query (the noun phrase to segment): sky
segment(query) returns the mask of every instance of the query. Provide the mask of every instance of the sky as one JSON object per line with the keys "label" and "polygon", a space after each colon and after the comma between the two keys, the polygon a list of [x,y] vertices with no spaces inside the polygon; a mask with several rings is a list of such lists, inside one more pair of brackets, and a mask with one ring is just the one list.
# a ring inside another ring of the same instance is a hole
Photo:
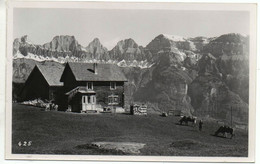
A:
{"label": "sky", "polygon": [[28,35],[29,40],[35,44],[43,44],[51,41],[54,36],[61,35],[73,35],[82,46],[86,46],[95,38],[99,38],[102,44],[110,50],[116,45],[118,41],[130,38],[134,39],[138,45],[146,46],[150,41],[160,34],[165,34],[176,35],[186,37],[194,37],[198,36],[213,37],[229,33],[239,33],[244,35],[248,35],[250,26],[249,19],[249,12],[243,11],[199,11],[167,10],[130,10],[126,9],[122,10],[118,9],[74,9],[42,8],[14,8],[13,29],[13,38],[19,38],[24,35]]}

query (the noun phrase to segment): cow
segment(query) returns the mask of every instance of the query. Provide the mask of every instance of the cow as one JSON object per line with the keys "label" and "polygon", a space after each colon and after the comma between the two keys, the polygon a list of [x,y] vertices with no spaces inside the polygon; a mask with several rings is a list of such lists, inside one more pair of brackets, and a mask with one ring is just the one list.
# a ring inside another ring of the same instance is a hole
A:
{"label": "cow", "polygon": [[192,122],[194,127],[196,123],[196,117],[192,117],[188,116],[187,118],[187,116],[183,116],[179,121],[179,122],[181,126],[184,121],[185,125],[188,125],[188,122]]}
{"label": "cow", "polygon": [[234,129],[228,126],[222,126],[215,132],[215,136],[218,136],[220,132],[221,134],[222,132],[222,136],[226,138],[227,137],[227,133],[231,134],[230,135],[230,138],[231,140],[234,135],[233,131],[234,132],[233,130]]}

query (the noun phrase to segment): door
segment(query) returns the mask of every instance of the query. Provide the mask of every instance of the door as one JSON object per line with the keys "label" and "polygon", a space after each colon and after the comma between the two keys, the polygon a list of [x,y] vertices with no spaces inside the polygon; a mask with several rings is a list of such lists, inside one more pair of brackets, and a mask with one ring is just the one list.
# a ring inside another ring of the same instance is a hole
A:
{"label": "door", "polygon": [[86,111],[87,109],[88,102],[87,101],[87,96],[82,96],[82,111]]}
{"label": "door", "polygon": [[82,111],[91,110],[95,110],[96,108],[96,96],[94,95],[83,95],[82,98]]}
{"label": "door", "polygon": [[89,96],[90,98],[90,104],[89,104],[91,107],[90,106],[91,110],[96,110],[96,96],[94,95]]}

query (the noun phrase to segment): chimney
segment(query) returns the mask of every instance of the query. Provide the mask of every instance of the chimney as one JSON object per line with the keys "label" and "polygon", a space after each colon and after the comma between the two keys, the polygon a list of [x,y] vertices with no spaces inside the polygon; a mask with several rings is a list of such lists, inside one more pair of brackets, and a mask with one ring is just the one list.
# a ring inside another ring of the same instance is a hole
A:
{"label": "chimney", "polygon": [[94,63],[93,66],[93,70],[95,74],[98,74],[97,68],[98,70],[97,65],[97,63]]}

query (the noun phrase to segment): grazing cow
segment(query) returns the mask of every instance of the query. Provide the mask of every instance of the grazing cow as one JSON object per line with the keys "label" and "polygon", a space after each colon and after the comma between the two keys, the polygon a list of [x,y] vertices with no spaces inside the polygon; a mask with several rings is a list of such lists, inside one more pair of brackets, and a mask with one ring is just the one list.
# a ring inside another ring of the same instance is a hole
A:
{"label": "grazing cow", "polygon": [[169,115],[165,112],[163,112],[162,115],[162,117],[167,117]]}
{"label": "grazing cow", "polygon": [[215,136],[218,136],[220,132],[221,134],[222,132],[223,137],[227,138],[225,137],[227,137],[227,133],[231,134],[230,135],[231,140],[234,134],[233,133],[233,128],[226,126],[222,126],[215,132]]}
{"label": "grazing cow", "polygon": [[184,116],[180,119],[179,123],[180,121],[180,124],[181,126],[184,121],[185,125],[188,125],[188,122],[192,122],[194,127],[196,123],[196,118],[194,117],[187,116],[189,117],[185,116]]}

